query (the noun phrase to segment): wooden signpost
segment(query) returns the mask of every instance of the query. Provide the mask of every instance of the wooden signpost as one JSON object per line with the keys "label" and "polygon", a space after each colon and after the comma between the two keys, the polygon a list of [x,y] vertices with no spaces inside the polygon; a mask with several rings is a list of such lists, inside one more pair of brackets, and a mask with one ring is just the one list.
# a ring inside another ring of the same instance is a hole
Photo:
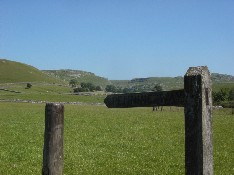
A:
{"label": "wooden signpost", "polygon": [[205,65],[200,67],[193,67],[189,68],[184,77],[184,89],[182,90],[167,91],[157,92],[133,93],[127,94],[116,94],[107,96],[104,102],[108,108],[118,108],[141,107],[166,106],[184,106],[185,124],[185,174],[188,175],[194,174],[195,175],[206,174],[213,175],[213,149],[212,140],[211,119],[212,105],[211,82],[209,70]]}

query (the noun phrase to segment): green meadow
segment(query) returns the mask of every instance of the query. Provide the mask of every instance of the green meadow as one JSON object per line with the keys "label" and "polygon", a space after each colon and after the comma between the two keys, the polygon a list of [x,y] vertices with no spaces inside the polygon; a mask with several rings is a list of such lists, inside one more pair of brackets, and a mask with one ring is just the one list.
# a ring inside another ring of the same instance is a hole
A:
{"label": "green meadow", "polygon": [[[88,174],[86,175],[96,174],[105,175],[115,174],[184,174],[184,121],[183,108],[166,108],[162,111],[152,112],[152,108],[109,109],[103,106],[93,106],[65,105],[64,140],[64,175]],[[45,104],[15,103],[0,102],[0,175],[11,175],[20,174],[24,175],[41,174],[42,160],[45,109]],[[213,111],[213,135],[214,157],[214,170],[215,174],[234,174],[234,117],[231,113],[231,109],[223,109]]]}
{"label": "green meadow", "polygon": [[23,100],[30,101],[34,101],[41,102],[39,101],[54,102],[71,102],[94,103],[102,103],[103,105],[103,101],[105,96],[101,94],[98,94],[98,92],[94,93],[90,93],[90,95],[75,95],[70,92],[74,92],[73,91],[71,87],[65,85],[55,84],[43,83],[37,82],[33,82],[31,88],[26,88],[26,83],[4,83],[0,84],[0,100],[2,100],[13,101],[17,99],[23,101]]}

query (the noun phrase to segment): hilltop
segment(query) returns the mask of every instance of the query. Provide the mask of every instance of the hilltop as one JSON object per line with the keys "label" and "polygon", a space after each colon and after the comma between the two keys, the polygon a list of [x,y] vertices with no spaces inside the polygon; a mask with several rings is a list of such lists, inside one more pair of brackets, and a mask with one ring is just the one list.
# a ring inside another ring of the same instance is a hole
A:
{"label": "hilltop", "polygon": [[58,79],[51,77],[34,67],[29,65],[18,62],[8,60],[4,59],[0,59],[0,83],[8,83],[27,82],[37,82],[56,83],[65,83]]}
{"label": "hilltop", "polygon": [[61,79],[61,80],[69,82],[70,80],[75,79],[80,83],[88,83],[90,82],[96,86],[100,86],[104,88],[107,87],[105,86],[112,83],[106,78],[98,76],[93,73],[85,71],[80,70],[62,69],[60,70],[45,70],[41,71],[51,76]]}

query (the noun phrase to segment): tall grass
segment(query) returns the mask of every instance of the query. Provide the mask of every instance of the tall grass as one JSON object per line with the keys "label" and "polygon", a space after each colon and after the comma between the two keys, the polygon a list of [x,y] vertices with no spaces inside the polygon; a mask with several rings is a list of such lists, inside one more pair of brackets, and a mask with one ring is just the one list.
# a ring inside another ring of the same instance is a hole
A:
{"label": "tall grass", "polygon": [[[165,111],[152,112],[152,109],[148,108],[114,109],[107,109],[106,107],[90,106],[65,105],[64,155],[64,174],[68,175],[77,174],[180,174],[184,174],[184,118],[182,109],[176,108],[171,112],[168,107]],[[0,103],[0,174],[41,174],[44,125],[44,104],[5,103]],[[233,147],[234,119],[232,115],[214,112],[213,126],[215,174],[234,174],[234,156]]]}

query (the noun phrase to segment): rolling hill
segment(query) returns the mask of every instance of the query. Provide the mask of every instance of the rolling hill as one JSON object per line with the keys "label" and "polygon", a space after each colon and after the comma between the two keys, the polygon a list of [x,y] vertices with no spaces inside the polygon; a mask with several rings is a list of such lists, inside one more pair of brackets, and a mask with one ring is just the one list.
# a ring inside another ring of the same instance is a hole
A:
{"label": "rolling hill", "polygon": [[61,70],[44,70],[42,71],[50,76],[53,76],[57,78],[60,78],[61,80],[69,82],[72,79],[76,79],[78,83],[83,83],[81,82],[87,83],[91,83],[95,85],[96,86],[100,86],[103,88],[107,87],[105,86],[112,83],[106,78],[98,76],[93,73],[79,70],[63,69]]}
{"label": "rolling hill", "polygon": [[139,78],[135,78],[131,80],[113,80],[111,81],[113,85],[124,88],[137,89],[138,89],[141,91],[151,91],[154,87],[154,86],[158,84],[162,86],[163,90],[174,90],[183,88],[183,77],[179,77],[157,77]]}
{"label": "rolling hill", "polygon": [[[103,103],[104,96],[100,95],[96,96],[97,95],[88,94],[88,96],[85,94],[73,94],[73,89],[69,86],[67,81],[62,80],[53,76],[48,75],[34,67],[22,63],[11,61],[4,59],[0,59],[0,102],[19,102],[38,103],[55,102],[59,102],[77,104],[99,104]],[[32,86],[28,89],[27,85],[29,82]]]}
{"label": "rolling hill", "polygon": [[[111,80],[112,84],[118,87],[133,89],[138,89],[141,91],[149,91],[153,89],[155,85],[159,84],[163,89],[164,90],[171,90],[182,89],[184,85],[184,80],[182,76],[179,76],[175,77],[157,77],[139,78],[135,78],[131,80]],[[212,73],[211,76],[213,86],[212,86],[214,91],[220,90],[222,88],[234,88],[234,76],[230,75],[216,73]]]}
{"label": "rolling hill", "polygon": [[[105,91],[77,93],[74,93],[74,88],[68,85],[71,79],[76,79],[80,83],[85,82],[91,83],[97,86],[101,86],[104,91],[107,84],[108,85],[113,85],[123,90],[130,90],[127,92],[136,92],[151,91],[154,87],[154,86],[159,84],[164,90],[169,90],[182,89],[184,81],[182,76],[174,77],[159,77],[137,78],[130,80],[111,80],[98,76],[93,73],[79,70],[72,70],[68,69],[64,70],[51,70],[41,71],[34,67],[29,65],[4,59],[0,59],[0,102],[3,101],[16,102],[14,101],[23,102],[43,103],[48,102],[61,102],[79,104],[103,104],[103,101],[106,95]],[[230,89],[234,89],[234,76],[215,73],[212,74],[213,90],[217,92],[222,88]],[[33,86],[28,89],[27,85],[29,83]]]}
{"label": "rolling hill", "polygon": [[8,83],[27,82],[36,82],[55,83],[60,83],[64,84],[64,82],[59,79],[52,77],[49,76],[36,68],[32,66],[28,65],[18,62],[8,60],[4,59],[0,59],[0,83]]}
{"label": "rolling hill", "polygon": [[[164,90],[180,89],[183,88],[183,76],[171,77],[157,77],[139,78],[135,78],[131,80],[109,80],[105,78],[98,76],[93,73],[79,70],[64,69],[58,70],[45,70],[41,71],[36,68],[32,66],[17,62],[11,61],[4,59],[0,59],[0,83],[6,83],[29,82],[43,82],[51,84],[59,83],[60,84],[64,84],[68,85],[71,79],[76,79],[80,83],[85,82],[85,83],[89,82],[97,86],[101,86],[104,90],[106,86],[111,84],[117,87],[125,88],[134,89],[141,91],[151,91],[156,84],[160,84]],[[217,90],[224,87],[229,87],[234,88],[234,76],[230,75],[220,74],[216,73],[212,73],[213,90]]]}
{"label": "rolling hill", "polygon": [[[80,83],[84,82],[88,82],[92,83],[97,86],[101,86],[104,90],[106,86],[106,85],[110,85],[110,84],[123,89],[126,88],[131,89],[135,89],[138,91],[148,91],[152,90],[155,85],[158,84],[162,86],[163,90],[169,90],[182,89],[184,81],[182,76],[172,77],[157,77],[139,78],[135,78],[131,80],[109,80],[105,78],[98,76],[93,73],[79,70],[63,69],[61,70],[43,70],[43,72],[51,76],[58,78],[62,79],[61,80],[69,82],[71,79],[75,79]],[[216,73],[212,73],[211,77],[212,79],[213,84],[213,88],[214,90],[218,90],[221,88],[230,87],[234,87],[234,76]]]}

